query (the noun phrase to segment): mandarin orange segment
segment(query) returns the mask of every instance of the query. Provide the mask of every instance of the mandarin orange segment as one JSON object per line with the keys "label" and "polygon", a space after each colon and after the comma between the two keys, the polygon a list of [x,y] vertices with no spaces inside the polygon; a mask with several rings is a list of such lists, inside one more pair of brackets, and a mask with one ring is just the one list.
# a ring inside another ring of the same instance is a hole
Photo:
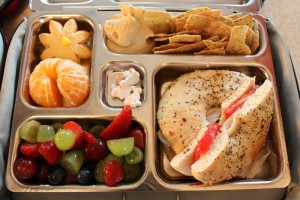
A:
{"label": "mandarin orange segment", "polygon": [[44,61],[40,62],[43,64],[40,64],[40,71],[42,72],[55,81],[56,81],[57,77],[57,73],[56,70],[57,66],[61,60],[61,59],[54,58],[52,59],[48,59]]}
{"label": "mandarin orange segment", "polygon": [[29,86],[30,94],[32,98],[36,103],[45,107],[56,107],[61,106],[61,95],[55,81],[44,74],[43,72],[39,71],[34,71],[30,77],[29,84]]}
{"label": "mandarin orange segment", "polygon": [[86,68],[76,63],[69,60],[65,62],[64,62],[57,67],[57,73],[58,75],[57,80],[57,84],[59,89],[65,100],[67,105],[76,106],[81,105],[85,100],[89,94],[90,86],[90,80],[87,74],[87,72]]}
{"label": "mandarin orange segment", "polygon": [[47,107],[58,107],[63,105],[72,106],[78,106],[82,104],[85,100],[89,94],[90,86],[90,80],[86,68],[72,61],[61,59],[51,58],[43,61],[35,68],[33,72],[30,76],[29,83],[29,91],[32,98],[36,103],[42,106]]}

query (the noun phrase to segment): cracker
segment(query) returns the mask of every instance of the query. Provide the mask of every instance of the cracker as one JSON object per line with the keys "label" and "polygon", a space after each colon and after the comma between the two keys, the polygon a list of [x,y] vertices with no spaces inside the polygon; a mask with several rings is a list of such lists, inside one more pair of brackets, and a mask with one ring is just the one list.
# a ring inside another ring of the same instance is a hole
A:
{"label": "cracker", "polygon": [[199,35],[193,35],[184,34],[180,35],[176,35],[169,38],[169,43],[193,43],[200,42],[201,40],[201,36]]}
{"label": "cracker", "polygon": [[170,31],[171,33],[175,33],[176,31],[176,18],[174,17],[172,18],[171,18],[169,22],[170,24]]}
{"label": "cracker", "polygon": [[252,40],[255,33],[252,29],[248,27],[248,31],[246,37],[245,43],[250,47],[252,44]]}
{"label": "cracker", "polygon": [[174,53],[172,54],[183,53],[189,53],[199,51],[205,48],[206,46],[202,40],[201,42],[199,42],[191,44],[186,44],[180,47],[176,48],[170,49],[159,51],[154,51],[154,54],[169,54]]}
{"label": "cracker", "polygon": [[228,15],[225,17],[233,20],[235,20],[241,17],[242,15],[242,13],[235,13],[231,15]]}
{"label": "cracker", "polygon": [[175,19],[176,31],[177,32],[183,31],[185,30],[184,27],[186,23],[189,16],[190,15],[185,15],[181,17]]}
{"label": "cracker", "polygon": [[209,50],[211,50],[219,48],[223,48],[223,49],[227,46],[228,42],[214,42],[210,40],[203,40],[204,44],[206,45]]}
{"label": "cracker", "polygon": [[176,35],[184,34],[195,35],[199,35],[199,31],[193,30],[183,30],[185,31],[181,31],[179,32],[166,34],[166,33],[153,34],[151,37],[156,37],[154,38],[159,37],[170,37]]}
{"label": "cracker", "polygon": [[252,43],[250,47],[252,55],[255,52],[259,45],[259,35],[258,24],[254,19],[253,21],[253,26],[252,28],[254,32],[253,38],[252,39]]}
{"label": "cracker", "polygon": [[229,26],[232,26],[233,22],[233,20],[229,18],[228,18],[225,16],[220,16],[220,20],[224,23]]}
{"label": "cracker", "polygon": [[172,21],[173,30],[176,30],[176,32],[184,30],[184,27],[189,16],[193,14],[196,15],[200,15],[210,17],[215,19],[219,19],[221,15],[221,10],[217,9],[213,9],[206,7],[198,7],[185,12],[175,17]]}
{"label": "cracker", "polygon": [[250,12],[249,14],[243,16],[233,21],[232,26],[237,26],[246,25],[250,28],[252,29],[252,24],[253,16]]}
{"label": "cracker", "polygon": [[193,14],[189,16],[189,17],[184,28],[186,30],[198,30],[201,36],[206,37],[210,37],[216,35],[220,36],[221,37],[229,37],[231,32],[231,30],[232,28],[221,21],[213,18],[199,15],[193,15]]}
{"label": "cracker", "polygon": [[162,42],[170,40],[169,39],[169,37],[156,37],[158,38],[154,38],[154,41],[158,42]]}
{"label": "cracker", "polygon": [[221,10],[219,9],[213,9],[206,7],[197,7],[199,8],[194,8],[190,10],[185,12],[186,13],[181,13],[183,14],[176,16],[179,18],[186,16],[192,15],[193,14],[197,15],[201,15],[209,17],[216,19],[220,19],[219,18],[221,15]]}
{"label": "cracker", "polygon": [[251,51],[249,47],[247,46],[246,41],[247,34],[249,29],[248,29],[249,27],[245,25],[241,26],[235,26],[232,28],[232,32],[230,38],[230,39],[226,48],[226,54],[244,55],[248,55],[251,54]]}
{"label": "cracker", "polygon": [[[219,40],[219,36],[215,35],[217,36],[211,36],[213,37],[206,38],[206,40],[210,40],[216,42],[214,41],[219,41],[223,42],[224,41],[220,41],[223,39]],[[225,36],[224,38],[226,38]]]}
{"label": "cracker", "polygon": [[228,41],[228,37],[224,36],[226,37],[224,37],[217,41],[220,42]]}
{"label": "cracker", "polygon": [[169,44],[163,45],[156,47],[155,47],[151,50],[154,51],[161,51],[169,49],[177,48],[185,45],[186,44],[178,43],[173,43]]}
{"label": "cracker", "polygon": [[222,46],[221,48],[211,49],[205,49],[199,52],[193,53],[196,55],[225,55],[225,50]]}

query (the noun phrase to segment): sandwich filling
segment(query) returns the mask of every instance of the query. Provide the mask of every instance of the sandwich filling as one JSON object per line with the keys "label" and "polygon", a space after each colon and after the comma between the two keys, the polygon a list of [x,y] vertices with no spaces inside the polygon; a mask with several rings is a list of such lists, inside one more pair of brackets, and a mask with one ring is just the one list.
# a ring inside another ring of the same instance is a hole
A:
{"label": "sandwich filling", "polygon": [[257,85],[255,85],[249,90],[241,97],[235,102],[229,106],[229,107],[225,109],[225,114],[227,119],[239,108],[240,108],[249,97],[251,95],[257,90],[259,86]]}
{"label": "sandwich filling", "polygon": [[213,141],[216,137],[221,131],[222,126],[216,123],[211,123],[213,124],[210,124],[207,130],[204,135],[198,143],[196,148],[195,149],[193,158],[193,162],[196,162],[200,158],[202,154],[206,153],[211,146],[213,142]]}

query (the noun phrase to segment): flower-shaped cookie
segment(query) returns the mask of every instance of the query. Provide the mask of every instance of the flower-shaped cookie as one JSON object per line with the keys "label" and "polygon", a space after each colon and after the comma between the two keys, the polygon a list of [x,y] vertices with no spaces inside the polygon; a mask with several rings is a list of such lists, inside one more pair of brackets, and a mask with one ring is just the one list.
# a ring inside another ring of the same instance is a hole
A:
{"label": "flower-shaped cookie", "polygon": [[42,60],[49,58],[58,58],[69,59],[75,62],[80,63],[80,59],[85,59],[91,57],[91,50],[87,47],[86,43],[90,36],[89,32],[82,30],[78,31],[77,22],[73,19],[71,19],[66,22],[64,26],[58,22],[51,20],[49,24],[50,33],[43,33],[38,36],[41,42],[46,48],[41,55]]}

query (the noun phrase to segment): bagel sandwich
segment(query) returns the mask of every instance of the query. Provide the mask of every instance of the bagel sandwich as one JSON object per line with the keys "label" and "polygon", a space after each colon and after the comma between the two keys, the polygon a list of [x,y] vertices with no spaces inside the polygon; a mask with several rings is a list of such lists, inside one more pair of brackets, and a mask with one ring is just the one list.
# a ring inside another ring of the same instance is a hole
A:
{"label": "bagel sandwich", "polygon": [[163,135],[167,140],[176,154],[182,152],[192,141],[196,136],[200,130],[200,129],[209,125],[209,123],[206,118],[206,111],[213,107],[218,107],[236,91],[242,83],[251,81],[251,78],[239,72],[224,70],[198,70],[193,72],[182,75],[170,84],[162,96],[158,106],[157,117],[159,127]]}
{"label": "bagel sandwich", "polygon": [[[218,123],[209,124],[206,120],[205,110],[201,114],[204,122],[193,121],[193,124],[206,124],[200,127],[197,133],[189,133],[194,135],[184,137],[186,138],[193,137],[182,151],[176,152],[172,145],[171,141],[182,139],[173,134],[173,138],[167,134],[163,134],[167,141],[170,141],[171,146],[176,154],[172,159],[170,163],[173,168],[184,175],[193,176],[198,180],[206,184],[212,184],[231,179],[238,176],[246,170],[251,164],[264,145],[271,122],[273,111],[273,95],[272,84],[268,79],[259,87],[255,85],[255,79],[239,73],[223,70],[208,70],[206,71],[197,71],[182,76],[186,77],[182,81],[180,76],[174,83],[172,83],[163,96],[169,91],[172,91],[172,87],[187,80],[194,80],[193,78],[197,77],[199,83],[201,84],[202,79],[199,73],[205,72],[203,76],[208,74],[217,75],[232,74],[231,79],[222,79],[221,82],[231,80],[233,86],[230,86],[230,92],[224,94],[225,97],[220,99],[220,103],[216,100],[216,96],[210,100],[213,106],[221,106],[221,115]],[[205,84],[211,87],[208,89],[203,86],[204,93],[216,91],[215,86],[211,86],[210,82]],[[212,138],[212,130],[217,131]],[[174,112],[178,112],[177,108],[173,106]],[[200,107],[206,103],[200,102]],[[200,143],[210,143],[201,146]],[[162,104],[159,108],[166,108]],[[204,108],[209,110],[209,105]],[[194,98],[196,94],[189,96]],[[175,102],[167,102],[171,105]],[[172,96],[176,96],[173,92]],[[167,112],[163,110],[159,112]],[[222,84],[227,86],[227,83]],[[179,92],[177,87],[177,93]]]}

